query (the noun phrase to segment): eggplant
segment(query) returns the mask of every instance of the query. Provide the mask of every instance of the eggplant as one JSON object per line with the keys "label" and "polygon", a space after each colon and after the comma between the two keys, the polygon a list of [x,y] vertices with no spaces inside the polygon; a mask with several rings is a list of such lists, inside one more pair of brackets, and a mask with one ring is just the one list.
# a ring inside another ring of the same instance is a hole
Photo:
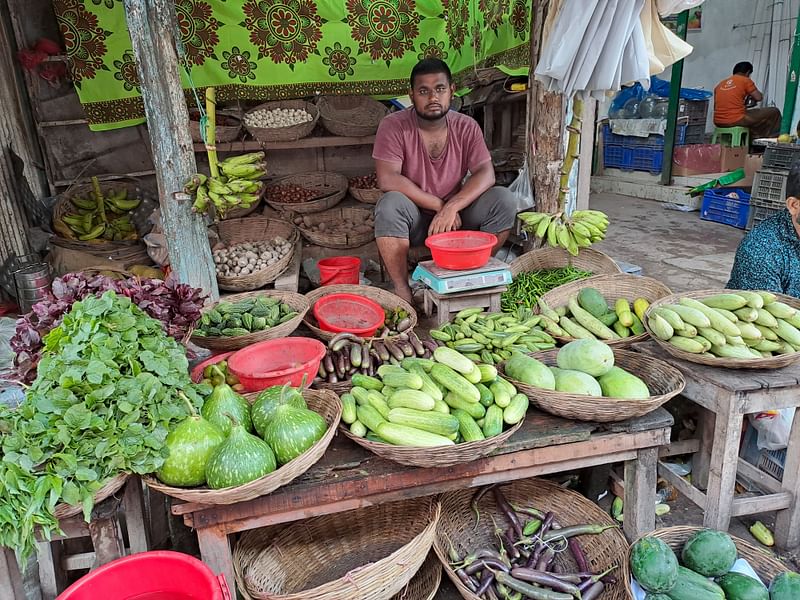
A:
{"label": "eggplant", "polygon": [[393,341],[387,339],[384,340],[384,344],[389,353],[398,361],[400,361],[407,356],[405,354]]}
{"label": "eggplant", "polygon": [[412,330],[408,335],[408,339],[411,344],[412,345],[417,356],[422,356],[425,352],[425,348],[421,341],[415,333]]}
{"label": "eggplant", "polygon": [[384,343],[377,340],[373,342],[373,347],[376,351],[381,362],[385,362],[389,361],[390,357],[390,352],[386,347]]}
{"label": "eggplant", "polygon": [[415,351],[413,347],[409,341],[400,340],[396,342],[397,347],[402,350],[404,357],[411,357],[415,356]]}
{"label": "eggplant", "polygon": [[323,363],[325,369],[328,374],[332,374],[336,369],[334,362],[333,357],[330,351],[324,356]]}

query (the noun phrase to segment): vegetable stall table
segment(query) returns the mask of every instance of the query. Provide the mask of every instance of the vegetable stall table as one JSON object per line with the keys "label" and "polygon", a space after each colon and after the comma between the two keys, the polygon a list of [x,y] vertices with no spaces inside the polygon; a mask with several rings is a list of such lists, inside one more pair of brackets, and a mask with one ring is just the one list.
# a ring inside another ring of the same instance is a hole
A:
{"label": "vegetable stall table", "polygon": [[[800,365],[796,364],[778,370],[740,370],[711,367],[684,361],[670,356],[653,341],[634,345],[635,349],[671,363],[682,372],[687,383],[682,394],[701,408],[698,430],[699,436],[699,450],[693,458],[693,480],[705,493],[685,480],[665,463],[659,463],[659,473],[684,495],[704,510],[704,526],[724,531],[728,529],[731,517],[776,511],[775,537],[778,546],[792,548],[800,544],[800,504],[795,501],[800,483],[800,418],[795,418],[791,432],[782,482],[738,457],[744,415],[800,406]],[[769,492],[761,497],[734,498],[737,471]]]}
{"label": "vegetable stall table", "polygon": [[656,465],[659,446],[668,444],[673,418],[663,409],[658,409],[648,415],[620,423],[601,424],[571,421],[530,410],[521,428],[500,448],[488,457],[446,468],[419,468],[405,466],[377,457],[340,435],[332,442],[323,458],[300,478],[268,495],[237,504],[209,506],[173,500],[172,513],[183,516],[186,525],[197,531],[202,560],[217,573],[223,573],[233,588],[234,571],[228,535],[261,527],[388,502],[600,465],[624,461],[627,505],[624,526],[626,534],[632,539],[655,527],[655,504],[653,499],[656,483]]}

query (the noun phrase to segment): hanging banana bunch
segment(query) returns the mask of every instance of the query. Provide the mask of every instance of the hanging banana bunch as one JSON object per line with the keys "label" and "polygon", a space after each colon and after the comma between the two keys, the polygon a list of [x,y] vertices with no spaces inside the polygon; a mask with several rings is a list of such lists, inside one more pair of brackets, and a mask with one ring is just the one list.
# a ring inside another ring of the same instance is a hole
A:
{"label": "hanging banana bunch", "polygon": [[208,213],[212,218],[223,219],[232,209],[248,209],[258,200],[264,184],[260,180],[266,173],[265,152],[257,152],[231,157],[222,162],[218,161],[215,143],[216,139],[215,133],[216,113],[215,88],[209,86],[206,90],[206,112],[208,117],[206,146],[209,163],[210,175],[197,174],[185,184],[184,191],[194,197],[193,211],[199,213]]}
{"label": "hanging banana bunch", "polygon": [[69,199],[76,210],[53,220],[53,230],[66,239],[83,241],[104,240],[111,241],[134,240],[138,239],[137,231],[131,220],[131,212],[139,206],[140,198],[128,198],[127,188],[122,188],[103,194],[97,177],[92,177],[92,190],[89,197],[75,195]]}
{"label": "hanging banana bunch", "polygon": [[552,215],[547,213],[531,212],[522,213],[517,216],[523,223],[524,230],[541,239],[551,246],[564,248],[573,256],[577,255],[580,248],[587,248],[596,242],[605,239],[608,223],[608,218],[606,214],[600,211],[592,210],[579,210],[574,212],[569,216],[562,212]]}

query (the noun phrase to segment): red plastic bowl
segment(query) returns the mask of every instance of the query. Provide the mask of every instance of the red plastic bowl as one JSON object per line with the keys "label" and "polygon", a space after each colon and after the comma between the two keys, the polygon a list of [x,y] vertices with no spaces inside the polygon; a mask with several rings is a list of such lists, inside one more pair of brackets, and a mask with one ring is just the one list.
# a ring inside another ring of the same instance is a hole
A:
{"label": "red plastic bowl", "polygon": [[197,365],[191,370],[191,380],[195,383],[199,383],[203,378],[202,373],[207,366],[215,364],[224,360],[231,356],[235,352],[230,352],[213,355]]}
{"label": "red plastic bowl", "polygon": [[497,237],[491,233],[464,230],[442,233],[431,236],[426,239],[425,244],[431,251],[434,263],[440,268],[452,270],[465,270],[478,268],[484,266],[489,260],[491,256],[491,250],[497,243]]}
{"label": "red plastic bowl", "polygon": [[325,296],[316,301],[313,307],[313,312],[321,330],[337,333],[346,332],[365,337],[373,336],[378,329],[383,325],[386,317],[384,310],[379,304],[365,297],[353,294],[341,293],[333,293]]}
{"label": "red plastic bowl", "polygon": [[317,340],[303,337],[287,337],[256,343],[234,353],[228,360],[228,370],[236,376],[247,392],[257,392],[272,386],[288,383],[294,387],[299,387],[306,375],[306,385],[309,386],[318,373],[320,363],[326,352],[326,346]]}
{"label": "red plastic bowl", "polygon": [[115,560],[85,575],[58,596],[57,600],[95,600],[102,598],[121,600],[230,600],[231,596],[223,575],[215,576],[211,569],[198,559],[183,553],[168,551],[153,551],[135,554]]}

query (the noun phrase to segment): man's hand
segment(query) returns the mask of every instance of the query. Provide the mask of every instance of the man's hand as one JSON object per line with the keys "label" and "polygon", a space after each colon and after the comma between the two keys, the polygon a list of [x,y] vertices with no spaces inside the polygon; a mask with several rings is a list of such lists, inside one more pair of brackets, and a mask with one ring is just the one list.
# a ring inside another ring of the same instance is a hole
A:
{"label": "man's hand", "polygon": [[461,219],[458,211],[452,208],[448,208],[446,203],[437,213],[431,222],[428,233],[431,235],[458,230],[461,226]]}

